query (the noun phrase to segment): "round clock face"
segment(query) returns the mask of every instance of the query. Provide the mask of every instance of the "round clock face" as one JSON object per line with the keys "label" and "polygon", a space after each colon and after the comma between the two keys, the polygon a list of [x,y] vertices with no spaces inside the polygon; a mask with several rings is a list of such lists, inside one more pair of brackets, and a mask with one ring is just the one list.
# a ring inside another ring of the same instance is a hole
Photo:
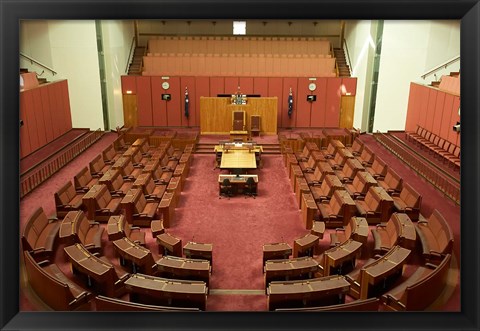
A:
{"label": "round clock face", "polygon": [[309,89],[310,91],[314,91],[316,88],[316,84],[314,83],[310,83],[309,85]]}
{"label": "round clock face", "polygon": [[168,89],[170,85],[169,84],[168,82],[163,82],[162,84],[162,88],[166,90]]}

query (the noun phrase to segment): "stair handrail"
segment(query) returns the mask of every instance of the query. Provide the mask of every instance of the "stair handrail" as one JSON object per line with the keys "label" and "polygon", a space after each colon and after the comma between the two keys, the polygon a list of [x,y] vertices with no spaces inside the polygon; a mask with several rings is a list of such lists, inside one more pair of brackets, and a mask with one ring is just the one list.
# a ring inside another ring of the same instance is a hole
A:
{"label": "stair handrail", "polygon": [[128,73],[128,70],[132,60],[133,60],[133,56],[135,47],[135,44],[136,36],[134,36],[133,35],[132,40],[130,47],[129,54],[127,58],[126,69],[125,68],[125,73]]}
{"label": "stair handrail", "polygon": [[58,74],[57,73],[56,71],[42,63],[36,60],[30,56],[25,54],[26,53],[20,52],[19,51],[20,56],[21,56],[29,60],[31,63],[32,64],[34,63],[48,70],[54,75]]}
{"label": "stair handrail", "polygon": [[445,69],[450,65],[460,60],[460,55],[458,55],[447,61],[429,70],[422,75],[421,74],[421,78],[425,80],[426,77],[437,72],[438,71],[442,69]]}
{"label": "stair handrail", "polygon": [[346,52],[346,60],[347,58],[350,74],[352,74],[352,67],[353,69],[351,62],[349,54],[348,46],[346,40],[347,39],[343,39],[343,42],[344,48]]}

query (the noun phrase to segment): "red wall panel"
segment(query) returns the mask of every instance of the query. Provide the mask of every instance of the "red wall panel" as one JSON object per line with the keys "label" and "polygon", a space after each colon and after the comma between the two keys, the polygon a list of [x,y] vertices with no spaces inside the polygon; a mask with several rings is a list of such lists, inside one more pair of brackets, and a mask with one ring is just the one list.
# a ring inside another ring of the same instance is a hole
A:
{"label": "red wall panel", "polygon": [[70,104],[69,97],[68,82],[69,81],[65,80],[61,82],[62,95],[63,107],[64,107],[65,119],[66,131],[68,131],[73,128],[72,127],[72,122]]}
{"label": "red wall panel", "polygon": [[266,97],[269,95],[268,92],[268,78],[264,77],[254,77],[253,80],[253,94],[260,94],[261,97]]}
{"label": "red wall panel", "polygon": [[58,83],[52,85],[55,91],[55,93],[58,113],[60,128],[60,135],[62,135],[68,131],[67,127],[67,123],[66,114],[63,101],[63,97],[61,85],[62,84]]}
{"label": "red wall panel", "polygon": [[427,115],[429,96],[429,88],[423,86],[420,90],[419,96],[419,102],[420,106],[418,110],[420,114],[419,116],[419,120],[418,124],[422,127],[425,128]]}
{"label": "red wall panel", "polygon": [[326,100],[327,82],[328,78],[317,78],[316,82],[316,90],[311,93],[316,95],[316,101],[312,103],[311,115],[310,124],[313,127],[325,127]]}
{"label": "red wall panel", "polygon": [[433,119],[435,115],[436,102],[437,98],[437,90],[431,89],[430,88],[429,94],[427,112],[426,120],[425,124],[425,128],[431,132],[432,132],[433,124]]}
{"label": "red wall panel", "polygon": [[327,80],[326,101],[325,123],[325,127],[338,127],[339,123],[340,111],[340,106],[341,96],[340,87],[342,79],[340,78],[330,78]]}
{"label": "red wall panel", "polygon": [[[151,80],[150,76],[136,76],[137,96],[138,123],[139,126],[152,126],[153,122],[152,103],[152,97]],[[161,98],[161,95],[155,96],[156,97]]]}
{"label": "red wall panel", "polygon": [[[151,76],[151,96],[152,106],[153,126],[167,126],[167,107],[165,101],[161,100],[161,96],[164,91],[161,85],[164,80],[159,76]],[[137,101],[139,97],[137,93]]]}
{"label": "red wall panel", "polygon": [[47,142],[45,124],[42,104],[41,93],[39,88],[35,88],[31,90],[33,101],[33,111],[37,127],[38,141],[41,147],[48,143]]}
{"label": "red wall panel", "polygon": [[46,135],[48,141],[52,141],[54,138],[54,133],[53,122],[52,118],[56,115],[51,112],[49,105],[49,96],[47,88],[40,88],[42,101],[42,105],[44,116]]}
{"label": "red wall panel", "polygon": [[460,145],[459,133],[454,131],[453,131],[452,127],[458,122],[456,121],[460,121],[460,118],[458,114],[458,110],[460,106],[460,97],[456,96],[454,96],[453,106],[452,106],[450,122],[450,128],[448,138],[449,141],[458,145]]}
{"label": "red wall panel", "polygon": [[420,111],[419,112],[420,106],[420,100],[421,86],[417,84],[411,83],[410,84],[409,99],[408,101],[406,121],[405,127],[405,131],[415,131],[416,127],[419,123]]}
{"label": "red wall panel", "polygon": [[298,80],[297,92],[296,109],[296,127],[310,127],[311,107],[311,103],[306,100],[306,98],[310,93],[308,86],[310,83],[309,79],[305,77],[299,77]]}
{"label": "red wall panel", "polygon": [[[195,81],[195,77],[181,77],[180,80],[181,110],[181,114],[182,126],[199,126],[199,120],[196,119],[198,115],[196,111],[197,100],[196,99]],[[189,88],[188,89],[189,101],[189,118],[185,117],[185,87]]]}
{"label": "red wall panel", "polygon": [[437,135],[440,135],[441,125],[442,115],[444,107],[445,93],[440,91],[438,91],[435,104],[435,108],[434,113],[432,127],[432,132]]}
{"label": "red wall panel", "polygon": [[163,90],[162,94],[163,93],[167,93],[171,94],[171,101],[160,101],[166,103],[167,115],[167,126],[180,126],[182,121],[181,117],[182,117],[181,111],[183,99],[180,87],[180,77],[170,77],[169,82],[171,87],[167,90]]}
{"label": "red wall panel", "polygon": [[224,84],[224,88],[225,94],[233,94],[237,93],[237,90],[239,86],[240,85],[240,88],[242,93],[245,93],[243,88],[240,84],[239,81],[238,77],[225,77]]}
{"label": "red wall panel", "polygon": [[342,78],[342,85],[344,86],[344,90],[346,94],[351,93],[349,94],[353,96],[356,95],[356,92],[357,78],[351,77],[346,77]]}
{"label": "red wall panel", "polygon": [[210,81],[209,77],[196,77],[195,82],[195,95],[196,109],[195,111],[197,115],[197,125],[200,125],[200,97],[209,97],[210,89]]}
{"label": "red wall panel", "polygon": [[245,94],[253,94],[254,92],[254,81],[252,77],[239,77],[239,83],[241,90],[242,93]]}
{"label": "red wall panel", "polygon": [[40,147],[38,136],[37,128],[37,124],[34,112],[33,101],[33,95],[32,90],[27,90],[21,93],[22,97],[21,101],[24,105],[25,114],[25,118],[24,122],[28,122],[29,137],[30,147],[30,152],[34,151]]}
{"label": "red wall panel", "polygon": [[49,107],[52,117],[53,131],[54,135],[54,139],[58,138],[61,134],[61,120],[59,116],[58,115],[59,111],[57,102],[56,101],[57,95],[56,97],[56,92],[52,85],[48,85],[47,87],[49,96]]}
{"label": "red wall panel", "polygon": [[24,125],[20,127],[20,152],[21,158],[29,154],[31,150],[29,134],[30,130],[29,120],[27,116],[26,99],[26,91],[20,93],[20,104],[19,102],[20,110],[19,120],[23,120]]}
{"label": "red wall panel", "polygon": [[122,94],[127,94],[127,91],[131,91],[133,95],[137,93],[136,84],[136,76],[121,76],[122,90]]}
{"label": "red wall panel", "polygon": [[444,139],[448,140],[449,135],[453,125],[451,122],[452,113],[454,97],[452,94],[446,93],[445,96],[442,113],[441,121],[440,134],[439,132],[440,137],[444,138]]}
{"label": "red wall panel", "polygon": [[[226,93],[225,90],[224,83],[225,85],[224,78],[225,77],[210,77],[210,97],[215,97],[219,94],[224,94]],[[230,92],[226,92],[228,93],[230,93]]]}
{"label": "red wall panel", "polygon": [[267,96],[270,97],[278,97],[277,104],[277,127],[283,127],[282,122],[282,111],[284,103],[284,99],[286,99],[288,95],[288,90],[287,92],[287,96],[284,97],[283,92],[283,79],[278,77],[270,77],[272,78],[268,78],[268,92]]}
{"label": "red wall panel", "polygon": [[[295,127],[296,125],[297,101],[298,95],[297,90],[298,78],[283,78],[283,99],[278,101],[282,104],[281,116],[282,122],[282,127]],[[288,113],[288,99],[290,88],[292,89],[293,97],[293,111],[290,119]]]}

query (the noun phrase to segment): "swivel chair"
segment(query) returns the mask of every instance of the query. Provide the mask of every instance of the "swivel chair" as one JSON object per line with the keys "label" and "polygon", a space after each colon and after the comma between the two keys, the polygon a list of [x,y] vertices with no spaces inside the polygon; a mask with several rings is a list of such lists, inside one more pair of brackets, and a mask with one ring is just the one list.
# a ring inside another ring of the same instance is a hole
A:
{"label": "swivel chair", "polygon": [[250,196],[254,198],[254,200],[257,195],[257,188],[253,177],[248,177],[248,179],[246,181],[244,191],[245,198],[247,198],[247,196]]}
{"label": "swivel chair", "polygon": [[221,184],[220,187],[220,193],[219,198],[220,200],[223,195],[223,197],[227,197],[229,199],[233,196],[232,187],[230,180],[227,178],[225,178]]}

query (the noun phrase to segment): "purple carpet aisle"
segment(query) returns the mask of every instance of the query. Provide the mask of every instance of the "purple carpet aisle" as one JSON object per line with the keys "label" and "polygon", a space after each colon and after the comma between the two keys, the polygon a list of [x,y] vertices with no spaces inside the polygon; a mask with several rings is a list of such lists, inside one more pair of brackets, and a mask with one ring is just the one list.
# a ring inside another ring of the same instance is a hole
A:
{"label": "purple carpet aisle", "polygon": [[[283,241],[293,246],[293,241],[309,232],[304,228],[296,202],[281,155],[263,155],[264,164],[263,168],[251,172],[259,175],[258,195],[256,199],[237,196],[227,199],[218,197],[218,175],[222,171],[214,168],[214,153],[210,154],[194,154],[192,165],[176,209],[174,225],[166,231],[181,239],[183,244],[191,240],[213,244],[213,263],[207,307],[208,311],[265,311],[267,306],[262,268],[262,244]],[[108,134],[49,180],[27,196],[21,201],[20,218],[22,230],[28,216],[39,206],[43,207],[47,215],[53,215],[55,211],[53,193],[68,180],[73,180],[73,176],[116,138],[116,134]],[[434,207],[439,209],[451,223],[455,236],[455,252],[457,264],[459,260],[459,207],[453,204],[427,183],[422,180],[380,145],[370,136],[362,136],[362,140],[367,144],[403,177],[405,181],[412,184],[424,196],[422,212],[427,217]],[[460,310],[458,278],[459,271],[455,270],[452,274],[458,276],[439,301],[441,310]],[[48,310],[25,285],[26,281],[23,276],[21,290],[21,310]],[[70,266],[63,253],[63,246],[57,246],[55,261],[66,275],[77,281],[70,271]],[[105,231],[102,240],[103,249],[101,253],[118,266],[118,259]],[[156,255],[158,251],[158,245],[152,237],[149,229],[142,229],[146,234],[147,247]],[[320,243],[322,251],[329,247],[329,229]],[[201,142],[218,142],[218,137],[201,136]],[[263,143],[277,143],[277,136],[263,138]],[[370,234],[369,239],[369,248],[374,244]],[[412,267],[406,271],[411,273]]]}

